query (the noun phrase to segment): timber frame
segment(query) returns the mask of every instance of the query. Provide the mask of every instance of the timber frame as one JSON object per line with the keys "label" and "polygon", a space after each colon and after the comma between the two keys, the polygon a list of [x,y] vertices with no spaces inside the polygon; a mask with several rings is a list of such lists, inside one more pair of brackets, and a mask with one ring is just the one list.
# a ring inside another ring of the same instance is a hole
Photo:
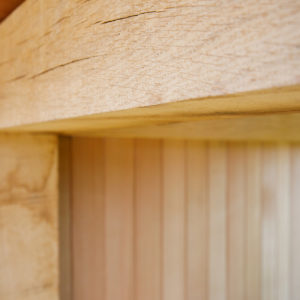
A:
{"label": "timber frame", "polygon": [[9,15],[10,11],[22,1],[0,1],[0,109],[0,298],[6,300],[124,300],[265,299],[297,300],[300,296],[299,224],[300,126],[300,2],[296,0],[240,1],[160,0],[90,0],[26,0]]}

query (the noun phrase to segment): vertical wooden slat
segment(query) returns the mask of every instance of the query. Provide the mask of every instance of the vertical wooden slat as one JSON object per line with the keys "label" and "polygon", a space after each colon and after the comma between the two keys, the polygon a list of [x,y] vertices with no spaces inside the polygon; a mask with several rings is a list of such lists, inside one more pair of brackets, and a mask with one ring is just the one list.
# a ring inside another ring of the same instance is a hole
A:
{"label": "vertical wooden slat", "polygon": [[300,254],[300,236],[299,232],[300,224],[300,145],[298,144],[293,146],[291,157],[291,201],[290,212],[291,216],[290,239],[290,292],[291,292],[290,296],[291,300],[298,300],[300,296]]}
{"label": "vertical wooden slat", "polygon": [[241,144],[230,144],[228,150],[228,198],[227,202],[228,216],[228,233],[227,247],[228,251],[227,258],[228,267],[227,271],[228,281],[228,299],[233,300],[241,300],[245,299],[245,233],[245,211],[246,207],[245,198],[245,147]]}
{"label": "vertical wooden slat", "polygon": [[208,166],[207,157],[207,144],[197,141],[189,141],[187,144],[187,187],[186,185],[187,193],[187,238],[187,300],[192,300],[207,299],[207,279],[208,274],[207,270],[208,266],[207,262],[208,254],[208,222],[207,181],[207,170]]}
{"label": "vertical wooden slat", "polygon": [[134,183],[134,144],[133,140],[111,139],[106,139],[105,142],[105,242],[106,264],[106,274],[105,278],[106,286],[106,300],[114,300],[119,299],[126,300],[133,299],[133,228]]}
{"label": "vertical wooden slat", "polygon": [[161,280],[160,276],[161,258],[161,235],[160,225],[161,213],[160,209],[161,205],[161,185],[160,142],[156,140],[138,140],[136,143],[136,171],[135,192],[136,206],[135,211],[136,215],[135,230],[135,266],[135,299],[152,300],[160,300],[160,286]]}
{"label": "vertical wooden slat", "polygon": [[277,181],[276,177],[277,173],[277,150],[275,144],[263,145],[263,158],[262,165],[263,163],[262,182],[262,199],[263,203],[262,220],[262,300],[277,300],[278,292],[278,287],[276,278],[278,273],[277,256],[277,230],[276,226],[277,216],[277,198],[276,187]]}
{"label": "vertical wooden slat", "polygon": [[163,300],[182,300],[185,296],[185,149],[185,145],[183,141],[165,141],[163,145],[163,202],[163,243]]}
{"label": "vertical wooden slat", "polygon": [[84,299],[95,300],[104,297],[104,250],[103,240],[104,234],[103,211],[104,188],[103,184],[104,176],[103,168],[104,164],[103,149],[103,145],[102,140],[82,138],[77,138],[73,140],[72,150],[73,162],[73,180],[72,184],[73,196],[72,210],[73,232],[72,239],[73,237],[73,282],[74,300],[80,300]]}
{"label": "vertical wooden slat", "polygon": [[60,282],[59,289],[60,287],[60,299],[67,300],[72,300],[72,243],[71,245],[72,237],[71,203],[72,197],[72,183],[71,176],[72,178],[71,142],[71,138],[65,137],[60,137],[59,140],[59,256],[60,270],[59,274]]}
{"label": "vertical wooden slat", "polygon": [[245,272],[246,280],[246,299],[250,300],[254,299],[261,300],[261,148],[259,144],[251,144],[247,144],[246,157],[247,155],[247,168],[246,199],[247,203],[246,214],[246,250],[246,268]]}
{"label": "vertical wooden slat", "polygon": [[288,145],[285,144],[278,147],[278,164],[277,191],[277,204],[278,210],[277,215],[278,219],[277,222],[278,242],[277,244],[278,250],[277,254],[278,258],[278,276],[277,280],[278,284],[278,299],[283,300],[290,300],[290,285],[289,287],[290,279],[290,233],[290,149]]}
{"label": "vertical wooden slat", "polygon": [[227,290],[226,287],[226,213],[226,202],[227,188],[226,184],[227,176],[226,145],[222,143],[211,143],[209,147],[209,181],[208,185],[209,189],[209,300],[221,300],[226,299]]}
{"label": "vertical wooden slat", "polygon": [[72,144],[72,164],[73,260],[73,285],[74,299],[133,300],[170,300],[233,299],[298,300],[300,291],[299,278],[299,255],[300,243],[298,237],[300,208],[299,204],[300,146],[290,145],[239,143],[205,143],[198,141],[167,140],[162,142],[155,140],[101,139],[88,139],[76,138]]}

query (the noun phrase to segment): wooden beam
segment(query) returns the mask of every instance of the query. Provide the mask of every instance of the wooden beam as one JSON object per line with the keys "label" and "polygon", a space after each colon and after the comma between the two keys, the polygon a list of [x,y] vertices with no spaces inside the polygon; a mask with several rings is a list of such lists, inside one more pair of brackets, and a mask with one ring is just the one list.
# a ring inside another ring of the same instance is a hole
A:
{"label": "wooden beam", "polygon": [[103,137],[171,138],[183,138],[217,140],[249,140],[272,141],[278,140],[283,141],[300,141],[300,86],[289,87],[225,96],[219,96],[202,99],[190,100],[153,106],[93,115],[82,117],[41,123],[14,127],[5,130],[12,131],[54,132],[78,136]]}
{"label": "wooden beam", "polygon": [[58,300],[58,195],[57,180],[58,176],[57,163],[57,137],[45,135],[11,134],[0,134],[0,244],[0,299],[13,300],[35,299],[44,300],[52,299]]}
{"label": "wooden beam", "polygon": [[[178,101],[228,95],[242,92],[296,85],[300,83],[300,49],[298,43],[300,39],[300,6],[298,1],[290,0],[272,0],[264,3],[251,0],[242,1],[228,0],[223,2],[215,1],[206,2],[197,0],[131,1],[93,1],[51,0],[42,2],[31,0],[27,0],[14,14],[0,25],[0,127],[5,128],[20,125],[71,118]],[[283,98],[272,106],[277,110],[289,110],[290,102]],[[227,105],[234,104],[236,110],[245,103],[227,99]],[[256,100],[255,104],[249,104],[253,110],[260,108],[260,102]],[[265,111],[273,109],[266,106]],[[299,101],[295,105],[299,110]]]}
{"label": "wooden beam", "polygon": [[123,128],[118,129],[98,130],[81,133],[75,133],[72,135],[83,135],[91,137],[116,137],[139,138],[161,138],[184,139],[218,140],[245,141],[273,141],[300,142],[300,113],[293,114],[274,114],[240,117],[232,117],[213,119],[208,119],[175,123]]}

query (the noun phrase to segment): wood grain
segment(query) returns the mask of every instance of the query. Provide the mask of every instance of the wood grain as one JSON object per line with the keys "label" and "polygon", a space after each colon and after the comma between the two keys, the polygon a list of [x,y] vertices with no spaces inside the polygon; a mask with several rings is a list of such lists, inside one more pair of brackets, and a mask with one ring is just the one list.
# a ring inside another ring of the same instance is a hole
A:
{"label": "wood grain", "polygon": [[291,265],[290,252],[291,244],[290,240],[291,210],[291,196],[290,192],[291,188],[290,184],[291,180],[290,176],[291,174],[291,156],[290,149],[287,144],[281,144],[278,149],[277,155],[278,181],[277,188],[278,200],[277,204],[278,208],[277,232],[278,238],[278,299],[290,299],[290,291],[291,273],[290,269]]}
{"label": "wood grain", "polygon": [[209,253],[208,257],[209,261],[208,273],[209,279],[208,280],[209,285],[208,289],[209,299],[220,300],[227,299],[227,280],[226,276],[227,264],[227,242],[226,238],[227,234],[227,207],[226,203],[227,187],[226,177],[227,173],[227,160],[226,162],[227,153],[226,144],[217,142],[219,143],[211,143],[209,147],[209,160],[208,175],[209,181],[208,185],[209,217],[209,230],[208,237]]}
{"label": "wood grain", "polygon": [[[72,229],[72,247],[71,254],[79,259],[73,260],[72,273],[73,283],[72,281],[73,291],[72,296],[74,300],[87,299],[95,300],[104,297],[105,277],[105,262],[103,258],[105,226],[104,222],[104,199],[103,201],[104,187],[103,179],[104,177],[103,142],[100,140],[81,139],[73,140],[71,148],[72,170],[72,189],[73,200],[71,205]],[[80,274],[85,274],[84,278]],[[87,231],[86,232],[86,228],[91,228]]]}
{"label": "wood grain", "polygon": [[135,238],[135,249],[134,255],[135,275],[134,279],[135,299],[156,300],[160,300],[160,293],[161,283],[163,279],[161,275],[161,251],[162,247],[161,243],[162,239],[161,232],[162,221],[161,202],[162,197],[161,192],[162,177],[161,170],[161,143],[157,140],[136,140],[135,161]]}
{"label": "wood grain", "polygon": [[187,271],[186,275],[188,279],[187,282],[187,299],[189,300],[208,299],[208,275],[207,277],[208,266],[207,257],[209,252],[208,245],[208,213],[209,209],[207,200],[208,194],[208,151],[207,146],[204,142],[198,141],[187,141],[186,158],[186,194],[187,216],[187,239],[186,243],[187,259]]}
{"label": "wood grain", "polygon": [[107,139],[105,142],[105,261],[106,265],[105,282],[106,300],[112,300],[119,299],[132,300],[134,293],[134,269],[133,265],[134,261],[134,184],[134,145],[133,140]]}
{"label": "wood grain", "polygon": [[57,161],[58,145],[56,137],[45,135],[8,135],[0,134],[0,141],[0,273],[0,298],[7,300],[59,300],[58,289],[59,272],[58,261],[58,176]]}
{"label": "wood grain", "polygon": [[[299,144],[263,143],[206,142],[185,140],[93,139],[73,138],[73,153],[81,151],[81,155],[73,158],[77,171],[74,175],[72,192],[76,191],[77,206],[73,206],[74,213],[81,215],[83,219],[97,218],[98,223],[82,222],[81,231],[77,231],[78,222],[73,224],[74,243],[73,264],[82,265],[87,257],[104,261],[105,288],[100,281],[98,289],[92,288],[93,278],[89,284],[84,278],[95,277],[97,265],[82,266],[75,274],[77,286],[72,291],[82,290],[81,299],[97,297],[104,300],[133,299],[173,300],[224,299],[258,300],[269,299],[299,299],[299,240],[298,236],[299,202],[298,176],[300,165]],[[94,188],[88,189],[80,183],[82,179],[87,178],[92,183],[97,173],[100,188],[105,183],[105,192]],[[84,233],[88,236],[103,240],[103,244],[92,247],[78,239]],[[85,200],[88,196],[105,202],[105,209],[92,207],[91,203]],[[83,157],[88,166],[83,166],[79,172]],[[106,222],[104,234],[101,223]],[[85,245],[81,252],[77,250]]]}
{"label": "wood grain", "polygon": [[185,278],[186,274],[186,262],[185,249],[186,239],[185,241],[186,227],[185,182],[185,145],[183,141],[166,140],[163,145],[163,205],[163,263],[162,267],[163,271],[163,288],[162,295],[163,299],[170,299],[179,300],[185,298],[186,290]]}
{"label": "wood grain", "polygon": [[72,229],[72,211],[71,206],[72,198],[71,194],[72,188],[71,189],[72,179],[72,158],[70,154],[71,152],[71,138],[67,137],[58,137],[59,149],[59,157],[58,161],[59,177],[59,228],[59,285],[60,299],[67,300],[72,300]]}
{"label": "wood grain", "polygon": [[299,87],[284,88],[238,94],[228,96],[184,101],[162,105],[131,109],[71,119],[7,128],[8,131],[25,131],[42,132],[47,131],[78,136],[101,137],[161,138],[220,140],[288,141],[300,141],[300,117],[299,108],[300,98]]}
{"label": "wood grain", "polygon": [[226,275],[228,279],[227,286],[227,299],[234,300],[245,299],[246,292],[245,291],[245,276],[241,276],[241,274],[246,274],[245,254],[247,253],[245,248],[247,235],[246,234],[246,222],[243,221],[246,219],[246,179],[245,144],[235,144],[233,145],[229,145],[228,150],[228,176],[231,180],[228,180],[228,192],[227,207],[229,223],[227,226],[228,244],[227,249],[227,259],[229,272]]}
{"label": "wood grain", "polygon": [[243,93],[233,95],[205,98],[131,109],[75,118],[18,126],[4,129],[10,132],[20,131],[41,132],[54,132],[77,136],[102,137],[162,138],[219,140],[264,141],[300,141],[300,115],[299,110],[300,97],[299,86]]}
{"label": "wood grain", "polygon": [[277,198],[278,196],[276,187],[278,171],[277,169],[276,148],[271,145],[267,145],[263,147],[262,158],[263,162],[262,175],[262,206],[263,208],[262,215],[262,279],[264,283],[262,286],[262,300],[278,300],[278,292],[277,288],[279,284],[277,276],[278,272],[278,266],[276,260],[279,254],[277,249],[279,249],[277,231],[277,218],[278,208],[277,206],[278,202]]}
{"label": "wood grain", "polygon": [[263,166],[261,150],[262,146],[257,143],[245,143],[246,151],[246,187],[246,220],[245,225],[246,229],[245,233],[246,237],[245,248],[246,253],[245,262],[245,279],[246,299],[249,300],[254,299],[261,300],[261,287],[262,283],[261,270],[261,246],[262,240],[261,236],[262,214],[262,207],[261,200],[262,196],[261,189],[261,170]]}
{"label": "wood grain", "polygon": [[[300,69],[299,31],[300,23],[300,9],[298,0],[273,0],[261,3],[253,0],[240,1],[230,0],[225,1],[171,0],[135,0],[130,2],[101,0],[95,1],[52,0],[41,2],[33,0],[28,0],[0,25],[0,64],[1,128],[76,117],[191,99],[201,99],[207,97],[233,94],[243,92],[299,85]],[[278,107],[286,110],[289,106],[289,101],[282,99]]]}
{"label": "wood grain", "polygon": [[290,176],[291,182],[291,192],[290,215],[291,219],[290,228],[290,233],[289,238],[291,243],[290,246],[290,284],[290,299],[295,300],[299,297],[300,291],[300,281],[298,280],[300,275],[300,259],[299,255],[300,247],[299,224],[300,204],[299,198],[300,192],[299,178],[300,174],[300,149],[299,145],[291,149],[291,172]]}
{"label": "wood grain", "polygon": [[[275,141],[296,142],[300,141],[300,113],[263,114],[253,115],[246,113],[243,115],[210,115],[203,117],[198,117],[198,120],[193,120],[192,113],[197,113],[196,107],[190,106],[190,113],[186,120],[182,120],[174,115],[174,118],[159,120],[150,116],[145,116],[144,121],[145,124],[133,125],[128,125],[124,124],[124,128],[116,128],[106,129],[102,127],[96,128],[91,127],[86,131],[70,131],[69,133],[74,136],[105,137],[146,138],[157,138],[184,139],[220,141],[266,141],[270,142]],[[182,110],[189,108],[188,102],[186,105],[182,106]],[[149,125],[148,122],[155,123]],[[219,105],[215,107],[221,108]]]}

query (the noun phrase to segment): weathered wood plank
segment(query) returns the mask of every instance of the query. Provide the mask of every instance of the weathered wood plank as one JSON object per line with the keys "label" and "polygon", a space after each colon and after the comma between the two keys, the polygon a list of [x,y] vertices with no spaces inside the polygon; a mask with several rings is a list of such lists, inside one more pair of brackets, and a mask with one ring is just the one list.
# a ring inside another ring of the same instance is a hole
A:
{"label": "weathered wood plank", "polygon": [[147,107],[131,109],[82,117],[7,128],[9,132],[21,131],[46,132],[55,132],[79,136],[102,137],[168,138],[181,138],[215,140],[225,140],[288,141],[300,141],[300,135],[299,127],[300,123],[300,86],[287,88],[245,93],[234,95],[194,100],[190,100]]}
{"label": "weathered wood plank", "polygon": [[0,134],[0,141],[0,299],[11,300],[58,300],[58,203],[57,140],[54,136],[40,135],[8,135]]}
{"label": "weathered wood plank", "polygon": [[[300,38],[300,6],[298,1],[290,0],[273,0],[263,3],[252,0],[240,1],[228,0],[223,2],[215,1],[184,0],[118,1],[65,1],[55,0],[43,1],[27,0],[14,14],[0,25],[0,94],[1,102],[0,127],[8,127],[87,115],[190,99],[195,99],[299,84],[300,72],[300,52],[298,42]],[[286,111],[291,105],[290,100],[282,99],[276,106]]]}

